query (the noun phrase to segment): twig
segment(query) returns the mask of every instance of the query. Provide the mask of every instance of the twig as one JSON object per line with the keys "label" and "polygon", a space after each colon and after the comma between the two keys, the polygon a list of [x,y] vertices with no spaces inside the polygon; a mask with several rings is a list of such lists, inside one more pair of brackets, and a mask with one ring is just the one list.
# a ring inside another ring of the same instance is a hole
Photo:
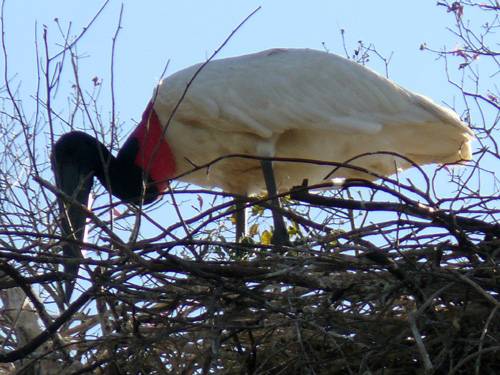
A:
{"label": "twig", "polygon": [[428,352],[423,341],[420,333],[417,326],[415,316],[415,311],[411,311],[408,315],[408,320],[410,324],[411,330],[421,357],[424,364],[425,373],[430,374],[434,372],[434,367],[432,363]]}

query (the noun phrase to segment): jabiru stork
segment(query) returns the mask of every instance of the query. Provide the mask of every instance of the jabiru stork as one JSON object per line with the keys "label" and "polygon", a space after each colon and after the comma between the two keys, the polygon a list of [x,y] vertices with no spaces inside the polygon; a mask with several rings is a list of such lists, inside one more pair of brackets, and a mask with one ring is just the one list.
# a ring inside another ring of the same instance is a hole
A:
{"label": "jabiru stork", "polygon": [[[457,114],[426,97],[409,91],[369,69],[337,55],[308,49],[272,49],[253,54],[210,61],[200,71],[200,64],[182,70],[162,80],[156,88],[140,122],[115,157],[101,142],[82,132],[74,131],[61,136],[54,146],[52,160],[57,185],[60,190],[85,206],[92,186],[93,176],[97,178],[112,195],[125,202],[146,204],[154,201],[167,186],[167,181],[180,175],[179,180],[209,188],[217,187],[227,192],[242,195],[257,193],[266,189],[270,197],[304,181],[320,182],[331,168],[323,165],[263,161],[241,158],[223,159],[206,170],[199,170],[185,174],[197,166],[225,155],[244,154],[262,157],[299,158],[343,162],[363,153],[389,151],[405,156],[420,165],[432,163],[451,163],[471,159],[471,142],[474,133],[460,120]],[[394,155],[381,154],[357,159],[352,163],[381,175],[390,175],[411,165]],[[82,239],[86,215],[76,206],[60,199],[60,206],[63,211],[62,234],[78,241]],[[288,238],[283,218],[273,209],[274,244],[286,244]],[[339,168],[333,177],[371,177],[361,172],[347,168]],[[64,256],[82,258],[80,246],[68,243],[63,246]],[[78,263],[65,265],[65,271],[76,278],[78,271]],[[67,283],[66,298],[71,296],[73,283]]]}

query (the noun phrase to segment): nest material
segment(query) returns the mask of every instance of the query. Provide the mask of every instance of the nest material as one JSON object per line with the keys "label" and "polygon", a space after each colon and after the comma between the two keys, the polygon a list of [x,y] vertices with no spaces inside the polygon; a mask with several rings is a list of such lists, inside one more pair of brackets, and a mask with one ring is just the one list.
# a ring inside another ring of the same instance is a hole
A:
{"label": "nest material", "polygon": [[[194,239],[162,242],[155,239],[138,242],[115,249],[102,245],[98,249],[109,252],[110,259],[103,261],[88,258],[77,289],[81,295],[63,314],[64,318],[44,346],[34,351],[23,352],[24,347],[13,339],[5,346],[18,349],[6,355],[23,354],[15,368],[35,372],[37,367],[57,368],[59,373],[128,374],[444,374],[500,374],[497,357],[500,350],[498,259],[500,246],[498,225],[446,210],[432,209],[408,198],[402,203],[365,202],[309,195],[303,186],[304,194],[291,193],[293,197],[316,207],[332,217],[341,217],[346,209],[379,211],[385,208],[394,216],[346,230],[317,233],[323,224],[308,219],[308,215],[297,215],[302,231],[296,232],[292,247],[276,247],[253,243],[243,244],[218,240],[218,236],[195,233]],[[13,268],[4,268],[17,286],[40,285],[50,279],[50,275],[22,279]],[[48,267],[61,261],[57,255],[44,257]],[[5,321],[4,326],[20,326]]]}
{"label": "nest material", "polygon": [[[254,263],[210,264],[213,269],[209,271],[206,264],[189,263],[192,272],[196,267],[203,276],[193,276],[170,285],[163,291],[164,301],[152,309],[144,309],[136,323],[137,331],[157,354],[163,356],[177,373],[190,373],[190,369],[211,369],[219,373],[249,373],[253,374],[306,373],[326,374],[363,373],[383,374],[441,373],[472,374],[478,368],[481,374],[497,373],[500,368],[497,359],[499,347],[498,301],[492,296],[498,292],[498,277],[493,266],[485,262],[473,265],[463,258],[447,254],[445,264],[436,261],[440,251],[430,249],[418,255],[402,255],[395,251],[385,255],[384,264],[370,256],[348,256],[336,253],[315,257],[275,257]],[[245,270],[247,278],[235,278]],[[219,268],[224,268],[222,277]]]}

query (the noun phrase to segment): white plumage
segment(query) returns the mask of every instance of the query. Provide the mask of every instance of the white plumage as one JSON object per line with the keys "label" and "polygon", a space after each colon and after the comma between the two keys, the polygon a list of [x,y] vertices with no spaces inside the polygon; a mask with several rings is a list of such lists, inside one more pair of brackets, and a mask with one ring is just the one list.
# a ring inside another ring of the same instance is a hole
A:
{"label": "white plumage", "polygon": [[[420,164],[456,162],[471,159],[470,142],[474,134],[453,112],[425,97],[407,90],[371,70],[339,56],[309,49],[273,49],[258,53],[208,62],[194,80],[166,132],[166,138],[174,154],[177,175],[193,169],[193,164],[200,165],[224,155],[241,153],[258,156],[291,157],[341,162],[366,152],[389,151],[401,154]],[[254,160],[228,159],[213,165],[207,173],[204,169],[185,176],[180,180],[207,187],[219,187],[228,192],[247,194],[262,191],[265,187],[259,162]],[[176,73],[161,81],[153,97],[155,110],[163,127],[200,64]],[[332,168],[307,164],[276,162],[273,166],[278,189],[283,190],[300,183],[307,177],[311,183],[319,182]],[[353,163],[382,175],[392,175],[398,168],[407,168],[409,163],[391,156],[382,155],[362,158]],[[369,177],[345,168],[336,172],[337,177]]]}

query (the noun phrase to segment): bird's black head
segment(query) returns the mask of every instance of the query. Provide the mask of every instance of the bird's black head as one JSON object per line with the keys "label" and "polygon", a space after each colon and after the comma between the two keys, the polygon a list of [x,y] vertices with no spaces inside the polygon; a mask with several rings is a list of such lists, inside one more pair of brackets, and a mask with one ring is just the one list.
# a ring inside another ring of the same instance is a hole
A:
{"label": "bird's black head", "polygon": [[114,157],[108,149],[98,140],[83,132],[73,131],[62,136],[55,144],[52,155],[52,163],[58,185],[67,195],[74,195],[75,189],[82,180],[91,179],[94,175],[111,194],[125,202],[138,204],[142,201],[144,203],[150,203],[157,199],[160,192],[140,167],[135,164],[136,155],[139,150],[138,142],[134,138],[130,138],[120,151],[118,158]]}

